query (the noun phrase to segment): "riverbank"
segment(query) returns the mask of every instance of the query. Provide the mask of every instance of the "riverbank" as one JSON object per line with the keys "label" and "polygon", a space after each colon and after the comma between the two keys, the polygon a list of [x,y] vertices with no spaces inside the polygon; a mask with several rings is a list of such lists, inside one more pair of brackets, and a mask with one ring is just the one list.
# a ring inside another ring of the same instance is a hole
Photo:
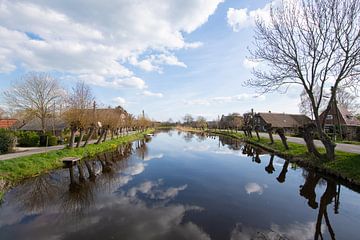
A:
{"label": "riverbank", "polygon": [[144,132],[136,133],[124,136],[98,144],[93,144],[89,145],[84,148],[75,148],[71,149],[67,148],[59,150],[50,151],[46,153],[35,154],[28,156],[21,157],[8,160],[0,161],[0,201],[3,195],[6,190],[27,178],[34,177],[39,175],[61,167],[63,164],[61,159],[67,157],[78,157],[82,158],[85,156],[92,157],[99,153],[112,150],[120,145],[144,138],[145,134],[151,133],[155,130],[151,129]]}
{"label": "riverbank", "polygon": [[[256,137],[251,138],[245,137],[243,133],[214,130],[208,130],[209,133],[227,136],[235,138],[264,149],[267,151],[284,158],[301,166],[315,169],[320,172],[340,179],[348,182],[352,184],[360,186],[360,155],[358,154],[336,151],[336,157],[335,161],[322,161],[318,160],[311,154],[307,150],[306,146],[300,144],[288,142],[289,150],[286,150],[280,140],[275,140],[274,144],[270,144],[270,139],[261,137],[259,141]],[[320,152],[324,153],[326,151],[322,148],[318,148]]]}

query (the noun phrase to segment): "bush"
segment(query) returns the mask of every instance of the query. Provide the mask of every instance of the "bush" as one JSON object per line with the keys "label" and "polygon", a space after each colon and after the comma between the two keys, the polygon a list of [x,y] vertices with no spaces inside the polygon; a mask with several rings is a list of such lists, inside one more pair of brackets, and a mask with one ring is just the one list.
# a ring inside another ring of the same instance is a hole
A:
{"label": "bush", "polygon": [[41,135],[40,138],[40,146],[54,146],[58,144],[58,140],[56,136],[55,136],[50,133],[46,133],[45,135]]}
{"label": "bush", "polygon": [[56,136],[49,136],[48,142],[48,146],[56,146],[58,144],[58,140]]}
{"label": "bush", "polygon": [[25,131],[27,132],[20,132],[18,135],[18,142],[19,146],[24,147],[35,147],[39,145],[39,141],[40,139],[39,135],[35,132],[31,132]]}
{"label": "bush", "polygon": [[15,138],[13,133],[11,131],[3,129],[0,129],[0,154],[8,153],[8,152],[12,151],[12,150],[14,146],[14,142]]}

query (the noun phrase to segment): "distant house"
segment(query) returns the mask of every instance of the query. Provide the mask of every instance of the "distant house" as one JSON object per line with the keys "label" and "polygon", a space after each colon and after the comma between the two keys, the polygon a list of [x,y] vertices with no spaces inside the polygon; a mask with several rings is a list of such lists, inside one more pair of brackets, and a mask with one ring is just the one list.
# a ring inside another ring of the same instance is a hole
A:
{"label": "distant house", "polygon": [[219,127],[225,129],[238,129],[242,127],[244,123],[244,117],[237,113],[233,113],[226,116],[224,115],[223,114],[219,122]]}
{"label": "distant house", "polygon": [[0,129],[12,129],[18,124],[18,120],[16,119],[0,119]]}
{"label": "distant house", "polygon": [[339,105],[337,106],[332,106],[327,116],[325,116],[324,112],[320,115],[320,119],[322,122],[325,117],[325,121],[324,128],[327,133],[334,134],[335,132],[336,126],[341,126],[341,128],[343,135],[342,137],[347,139],[350,140],[360,140],[360,122],[349,110],[344,107]]}
{"label": "distant house", "polygon": [[213,129],[214,129],[219,127],[219,122],[217,121],[209,121],[207,122],[208,128]]}
{"label": "distant house", "polygon": [[[61,135],[62,131],[64,131],[66,129],[67,125],[62,119],[58,118],[47,118],[46,121],[45,127],[46,131],[54,133],[54,135],[59,136]],[[24,131],[29,131],[42,132],[41,120],[38,118],[34,118],[28,122],[20,128],[19,129],[19,130]]]}
{"label": "distant house", "polygon": [[286,131],[284,132],[293,133],[297,133],[300,126],[301,128],[305,123],[310,123],[312,120],[308,117],[305,115],[295,114],[277,113],[273,113],[269,112],[267,113],[258,113],[254,115],[254,124],[258,126],[259,126],[260,131],[266,131],[266,127],[269,123],[274,128],[282,128]]}

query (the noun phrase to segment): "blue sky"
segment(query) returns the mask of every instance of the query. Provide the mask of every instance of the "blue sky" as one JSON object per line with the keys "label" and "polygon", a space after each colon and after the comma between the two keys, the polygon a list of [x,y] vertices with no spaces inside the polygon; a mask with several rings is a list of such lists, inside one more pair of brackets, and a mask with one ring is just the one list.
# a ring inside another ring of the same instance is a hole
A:
{"label": "blue sky", "polygon": [[65,88],[70,89],[77,80],[83,80],[91,86],[99,102],[106,106],[120,104],[137,116],[143,109],[152,118],[159,120],[173,119],[178,120],[187,113],[197,116],[202,115],[209,119],[214,119],[219,115],[234,112],[243,113],[253,108],[257,111],[290,112],[298,113],[299,89],[291,89],[285,94],[274,93],[258,96],[254,89],[246,88],[243,83],[251,77],[251,67],[257,65],[244,59],[249,55],[247,48],[251,46],[254,30],[253,24],[254,16],[266,17],[270,1],[262,0],[171,0],[137,1],[138,6],[129,0],[109,1],[93,1],[77,0],[48,1],[42,0],[18,1],[0,1],[0,37],[4,40],[0,44],[0,90],[7,89],[12,82],[28,71],[47,71],[57,77]]}

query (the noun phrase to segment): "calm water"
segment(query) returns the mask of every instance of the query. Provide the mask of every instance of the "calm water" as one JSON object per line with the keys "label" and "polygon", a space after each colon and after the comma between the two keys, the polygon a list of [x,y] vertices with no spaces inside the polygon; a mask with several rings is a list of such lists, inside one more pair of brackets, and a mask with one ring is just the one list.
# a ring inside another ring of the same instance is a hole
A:
{"label": "calm water", "polygon": [[323,178],[278,158],[244,145],[239,142],[226,138],[198,136],[187,133],[173,131],[156,134],[149,142],[140,141],[120,148],[116,152],[100,155],[93,161],[89,161],[89,165],[96,176],[89,179],[86,165],[82,166],[86,181],[79,181],[79,172],[75,168],[72,185],[68,169],[63,169],[28,181],[8,193],[0,210],[0,239],[84,239],[257,239],[347,239],[360,239],[360,194],[349,189],[332,180]]}

